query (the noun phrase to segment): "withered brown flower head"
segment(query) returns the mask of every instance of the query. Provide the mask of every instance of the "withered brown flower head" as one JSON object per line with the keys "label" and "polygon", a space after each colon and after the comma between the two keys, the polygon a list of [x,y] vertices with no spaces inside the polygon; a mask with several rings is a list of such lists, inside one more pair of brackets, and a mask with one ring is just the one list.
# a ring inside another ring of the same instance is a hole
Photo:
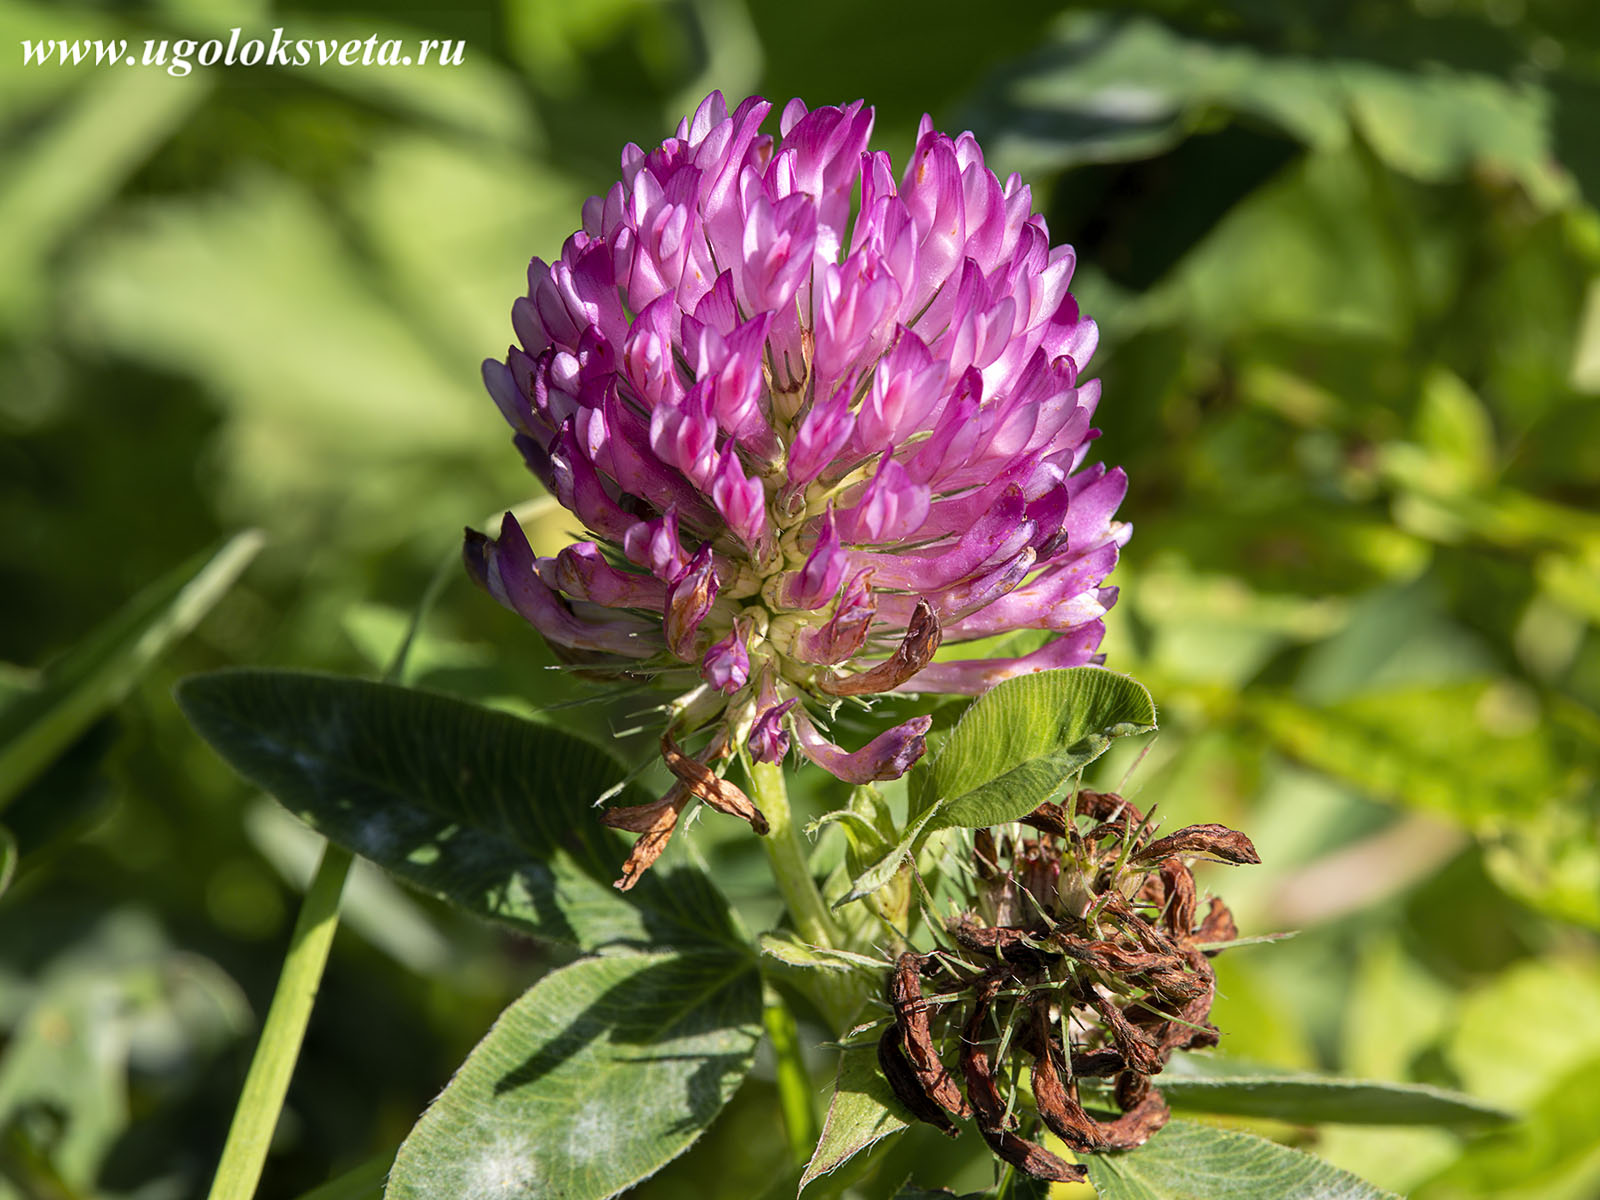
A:
{"label": "withered brown flower head", "polygon": [[1076,1154],[1089,1154],[1140,1146],[1168,1121],[1169,1107],[1152,1081],[1175,1051],[1216,1046],[1219,1032],[1207,1021],[1216,989],[1209,958],[1238,933],[1223,901],[1212,897],[1203,918],[1197,915],[1197,890],[1185,857],[1204,857],[1235,864],[1260,862],[1248,837],[1219,825],[1195,825],[1154,840],[1140,811],[1117,795],[1080,790],[1070,811],[1048,802],[1023,820],[1038,836],[977,832],[969,910],[945,922],[952,949],[900,955],[886,988],[895,1019],[878,1042],[879,1060],[887,1081],[914,1116],[956,1136],[955,1118],[970,1117],[998,1157],[1035,1177],[1056,1181],[1082,1181],[1086,1171],[1023,1136],[1019,1100],[1006,1086],[1026,1066],[1038,1119]]}

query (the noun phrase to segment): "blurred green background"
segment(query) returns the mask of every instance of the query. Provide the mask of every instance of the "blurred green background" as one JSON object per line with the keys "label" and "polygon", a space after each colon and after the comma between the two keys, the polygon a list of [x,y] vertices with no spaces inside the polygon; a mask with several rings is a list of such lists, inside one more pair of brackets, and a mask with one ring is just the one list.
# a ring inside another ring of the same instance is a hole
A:
{"label": "blurred green background", "polygon": [[[561,693],[535,636],[455,576],[459,528],[533,495],[476,369],[504,348],[528,256],[556,252],[584,197],[609,185],[624,141],[656,142],[708,90],[877,105],[875,144],[903,160],[921,113],[980,135],[997,170],[1024,172],[1057,240],[1077,246],[1081,306],[1101,321],[1102,453],[1132,477],[1108,664],[1141,677],[1162,705],[1162,731],[1143,761],[1102,762],[1099,774],[1177,820],[1221,820],[1250,831],[1267,864],[1222,880],[1246,934],[1299,927],[1297,940],[1223,957],[1217,1018],[1231,1052],[1277,1063],[1457,1086],[1529,1115],[1509,1132],[1471,1139],[1432,1130],[1277,1130],[1383,1185],[1425,1198],[1600,1196],[1600,505],[1600,7],[1543,0],[1242,0],[1101,7],[718,0],[536,0],[498,4],[21,4],[0,0],[0,654],[0,732],[64,673],[45,669],[156,580],[243,527],[267,535],[250,568],[154,666],[93,684],[111,715],[79,714],[65,751],[3,813],[21,856],[0,908],[0,1197],[179,1197],[204,1193],[315,850],[314,838],[236,780],[185,726],[169,695],[180,674],[237,662],[378,673],[432,577],[446,582],[411,662],[413,681],[527,709]],[[550,956],[358,873],[261,1195],[289,1198],[394,1147],[499,1009],[553,962]],[[153,69],[21,66],[21,39],[225,37],[235,24],[248,36],[464,38],[460,68]],[[741,1198],[759,1194],[783,1142],[768,1071],[758,1073],[698,1148],[640,1194]],[[708,822],[695,830],[735,895],[762,921],[759,856]]]}

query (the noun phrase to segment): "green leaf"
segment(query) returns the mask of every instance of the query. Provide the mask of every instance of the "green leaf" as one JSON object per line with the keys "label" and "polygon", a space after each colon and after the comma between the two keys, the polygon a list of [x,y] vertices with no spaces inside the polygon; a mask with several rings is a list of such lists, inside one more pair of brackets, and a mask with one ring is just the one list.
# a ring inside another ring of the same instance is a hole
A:
{"label": "green leaf", "polygon": [[1253,1135],[1175,1119],[1139,1150],[1082,1157],[1100,1200],[1268,1200],[1305,1197],[1320,1200],[1399,1200],[1396,1196],[1312,1156]]}
{"label": "green leaf", "polygon": [[0,898],[8,890],[16,869],[18,857],[17,838],[8,828],[0,825]]}
{"label": "green leaf", "polygon": [[804,969],[821,969],[837,971],[864,970],[880,975],[887,969],[887,964],[879,959],[849,951],[811,945],[780,934],[767,933],[760,936],[757,943],[762,954],[788,966]]}
{"label": "green leaf", "polygon": [[142,592],[46,671],[42,683],[32,690],[11,693],[0,702],[0,808],[55,761],[107,709],[114,706],[164,650],[188,633],[228,590],[260,549],[261,534],[248,530],[236,535],[211,555],[190,561]]}
{"label": "green leaf", "polygon": [[938,812],[938,808],[928,808],[911,826],[898,844],[892,847],[863,871],[853,877],[849,891],[831,905],[836,910],[854,901],[869,895],[886,886],[894,877],[908,855],[914,852],[917,842]]}
{"label": "green leaf", "polygon": [[1166,1073],[1158,1080],[1162,1093],[1174,1108],[1233,1115],[1267,1117],[1308,1124],[1328,1122],[1367,1125],[1430,1125],[1475,1126],[1499,1124],[1513,1119],[1511,1114],[1488,1103],[1457,1092],[1428,1085],[1336,1078],[1304,1072],[1281,1071],[1188,1057],[1181,1074]]}
{"label": "green leaf", "polygon": [[761,984],[749,959],[701,950],[693,954],[633,954],[584,959],[547,976],[509,1007],[408,1136],[395,1161],[386,1195],[392,1200],[490,1196],[559,1196],[572,1200],[602,1200],[647,1177],[686,1149],[711,1122],[749,1070],[761,1032]]}
{"label": "green leaf", "polygon": [[1130,161],[1163,153],[1192,133],[1215,125],[1218,112],[1254,125],[1266,124],[1316,150],[1340,150],[1360,136],[1386,165],[1430,183],[1458,177],[1476,165],[1516,178],[1539,203],[1557,204],[1572,192],[1554,160],[1549,98],[1484,74],[1439,70],[1399,70],[1365,60],[1272,53],[1238,42],[1186,37],[1147,17],[1115,18],[1080,13],[1063,17],[1035,53],[990,78],[973,120],[993,159],[1026,174],[1096,162]]}
{"label": "green leaf", "polygon": [[1399,687],[1365,691],[1333,704],[1311,706],[1261,688],[1247,698],[1246,708],[1276,747],[1297,760],[1383,798],[1479,825],[1498,817],[1522,817],[1555,800],[1567,801],[1577,781],[1556,761],[1537,697],[1512,680],[1470,681],[1439,686]]}
{"label": "green leaf", "polygon": [[927,774],[927,785],[939,807],[929,825],[929,831],[954,826],[985,827],[1017,819],[1047,800],[1063,783],[1106,750],[1114,737],[1146,732],[1156,727],[1155,706],[1147,689],[1129,677],[1093,666],[1041,672],[1006,680],[976,700],[958,722]]}
{"label": "green leaf", "polygon": [[1600,1067],[1600,1058],[1573,1059],[1576,1065],[1553,1085],[1521,1122],[1499,1133],[1472,1140],[1454,1163],[1410,1193],[1417,1200],[1445,1200],[1465,1196],[1491,1196],[1498,1200],[1588,1200],[1600,1193],[1600,1094],[1592,1084]]}
{"label": "green leaf", "polygon": [[[531,935],[593,950],[612,945],[737,945],[724,899],[698,868],[656,866],[631,892],[613,889],[625,852],[623,839],[600,825],[592,803],[623,777],[623,769],[606,752],[567,733],[445,696],[395,686],[312,673],[236,670],[189,678],[178,689],[179,701],[192,724],[238,771],[326,836],[430,894]],[[630,784],[620,801],[634,804],[649,798]]]}
{"label": "green leaf", "polygon": [[856,1155],[886,1137],[906,1129],[911,1121],[879,1070],[875,1045],[846,1049],[841,1054],[834,1092],[825,1120],[821,1137],[800,1182],[801,1192],[811,1182],[838,1169]]}

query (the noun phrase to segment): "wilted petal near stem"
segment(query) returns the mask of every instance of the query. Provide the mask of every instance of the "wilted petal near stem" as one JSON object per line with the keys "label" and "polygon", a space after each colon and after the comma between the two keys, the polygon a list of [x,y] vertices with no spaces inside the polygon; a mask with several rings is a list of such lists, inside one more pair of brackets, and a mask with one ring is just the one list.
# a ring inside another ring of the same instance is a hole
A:
{"label": "wilted petal near stem", "polygon": [[817,687],[831,695],[846,696],[887,692],[914,678],[932,659],[941,642],[940,623],[931,606],[924,601],[919,601],[903,640],[891,658],[875,664],[866,671],[840,678],[821,678]]}
{"label": "wilted petal near stem", "polygon": [[825,738],[803,710],[797,708],[794,713],[794,727],[803,755],[842,780],[859,784],[898,778],[926,752],[925,736],[931,725],[931,718],[926,716],[915,717],[880,734],[859,750],[849,753]]}
{"label": "wilted petal near stem", "polygon": [[1095,652],[1103,635],[1103,622],[1095,621],[1054,640],[1034,653],[1014,658],[933,662],[897,691],[978,695],[1005,679],[1045,670],[1084,665],[1096,661]]}
{"label": "wilted petal near stem", "polygon": [[714,572],[710,548],[704,545],[696,554],[685,570],[667,590],[664,629],[668,646],[677,657],[686,661],[693,659],[695,644],[701,623],[710,611],[718,590],[718,582]]}
{"label": "wilted petal near stem", "polygon": [[620,616],[605,623],[578,618],[557,593],[540,580],[534,556],[519,523],[509,512],[505,514],[498,542],[468,529],[464,551],[469,572],[504,606],[518,613],[553,642],[576,649],[602,652],[632,658],[647,658],[660,647],[653,639],[648,625]]}

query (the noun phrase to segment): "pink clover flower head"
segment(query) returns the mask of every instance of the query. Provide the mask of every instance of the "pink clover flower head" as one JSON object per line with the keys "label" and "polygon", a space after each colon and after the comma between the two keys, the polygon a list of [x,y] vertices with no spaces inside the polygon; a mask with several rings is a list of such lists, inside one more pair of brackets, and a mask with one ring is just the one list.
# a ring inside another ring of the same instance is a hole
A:
{"label": "pink clover flower head", "polygon": [[[511,318],[519,343],[484,366],[485,381],[530,469],[592,537],[541,559],[508,513],[496,539],[469,531],[466,558],[475,578],[571,661],[679,688],[666,739],[712,727],[711,752],[667,755],[683,795],[614,823],[646,832],[707,791],[705,763],[745,751],[766,762],[793,749],[845,780],[886,779],[904,772],[923,753],[926,718],[916,718],[850,751],[828,739],[828,717],[841,698],[910,691],[975,695],[1013,674],[1095,662],[1114,588],[1102,586],[1131,530],[1113,517],[1127,487],[1123,471],[1086,463],[1100,385],[1080,378],[1098,338],[1068,289],[1076,258],[1070,246],[1055,246],[1020,177],[996,178],[970,132],[951,139],[923,118],[911,162],[897,175],[886,154],[867,149],[874,114],[861,103],[810,110],[796,99],[783,108],[776,136],[762,132],[772,106],[755,96],[733,109],[715,92],[657,148],[625,148],[620,181],[584,205],[581,226],[551,264],[535,257]],[[938,660],[937,647],[1021,629],[1053,635],[1025,656]]]}

